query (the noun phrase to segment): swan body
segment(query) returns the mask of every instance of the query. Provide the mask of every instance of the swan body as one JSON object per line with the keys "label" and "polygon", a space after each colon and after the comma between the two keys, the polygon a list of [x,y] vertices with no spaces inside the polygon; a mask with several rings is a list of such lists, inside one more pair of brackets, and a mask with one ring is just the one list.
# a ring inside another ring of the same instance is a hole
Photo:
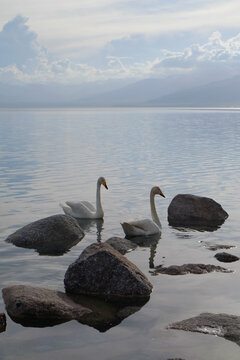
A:
{"label": "swan body", "polygon": [[96,197],[96,209],[90,202],[86,201],[82,201],[76,202],[72,201],[68,201],[64,204],[59,203],[65,213],[66,214],[76,218],[89,219],[102,219],[104,216],[104,214],[101,203],[100,188],[102,184],[106,189],[108,189],[105,178],[103,177],[99,177],[97,182]]}
{"label": "swan body", "polygon": [[155,195],[157,194],[162,196],[165,197],[161,190],[158,186],[154,186],[151,190],[150,195],[150,204],[152,219],[145,219],[128,222],[121,223],[124,232],[127,237],[144,236],[148,236],[157,234],[161,233],[161,224],[156,211],[154,199]]}

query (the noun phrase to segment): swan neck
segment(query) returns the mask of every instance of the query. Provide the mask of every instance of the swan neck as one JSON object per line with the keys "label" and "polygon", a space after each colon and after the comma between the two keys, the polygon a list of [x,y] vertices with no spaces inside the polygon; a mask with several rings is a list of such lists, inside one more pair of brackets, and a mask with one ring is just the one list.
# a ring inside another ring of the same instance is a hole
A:
{"label": "swan neck", "polygon": [[100,191],[101,185],[98,181],[97,183],[96,196],[96,215],[100,217],[104,217],[102,216],[104,215],[101,203],[101,198]]}
{"label": "swan neck", "polygon": [[155,205],[155,194],[151,192],[150,195],[150,204],[152,220],[161,228],[161,224],[158,216],[157,213]]}

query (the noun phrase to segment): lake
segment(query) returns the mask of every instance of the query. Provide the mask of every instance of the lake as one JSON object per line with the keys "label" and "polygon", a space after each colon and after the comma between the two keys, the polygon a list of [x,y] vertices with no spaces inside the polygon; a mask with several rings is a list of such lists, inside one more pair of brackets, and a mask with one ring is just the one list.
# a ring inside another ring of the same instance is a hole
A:
{"label": "lake", "polygon": [[[14,322],[7,316],[7,331],[0,334],[0,360],[82,359],[117,360],[149,360],[177,358],[200,360],[239,360],[240,348],[234,343],[215,336],[165,329],[170,323],[196,316],[203,312],[226,313],[240,316],[239,262],[224,264],[214,258],[215,252],[207,249],[203,242],[235,245],[230,253],[239,256],[240,178],[240,109],[195,109],[123,108],[119,109],[82,109],[0,110],[0,280],[1,288],[15,284],[28,284],[64,291],[63,278],[68,267],[86,247],[100,239],[104,241],[113,236],[125,237],[120,224],[124,220],[150,216],[149,193],[153,185],[159,185],[166,197],[156,197],[156,206],[162,225],[162,236],[156,244],[141,246],[125,255],[141,269],[153,284],[153,291],[149,301],[138,311],[107,331],[103,332],[74,321],[52,327],[39,328],[25,327]],[[99,176],[105,176],[109,190],[101,189],[102,201],[105,214],[102,228],[93,225],[85,229],[86,235],[78,244],[61,256],[40,255],[37,251],[17,247],[4,241],[8,236],[19,228],[33,221],[62,212],[59,203],[68,200],[86,200],[95,202],[96,182]],[[187,229],[183,231],[170,227],[167,220],[167,209],[173,197],[181,192],[210,197],[219,202],[230,216],[219,229],[212,232]],[[152,276],[149,272],[152,267],[158,265],[180,265],[186,263],[202,263],[226,266],[235,272],[177,276],[162,275]],[[4,302],[0,296],[0,312],[5,311]]]}

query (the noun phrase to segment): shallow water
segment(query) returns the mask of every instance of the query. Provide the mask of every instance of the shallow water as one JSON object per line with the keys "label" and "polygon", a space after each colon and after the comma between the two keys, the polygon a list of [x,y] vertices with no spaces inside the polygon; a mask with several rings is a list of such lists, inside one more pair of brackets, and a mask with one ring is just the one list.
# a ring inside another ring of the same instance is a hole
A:
{"label": "shallow water", "polygon": [[[215,252],[206,249],[201,241],[236,245],[229,252],[239,256],[239,182],[240,176],[239,155],[240,133],[240,110],[148,109],[98,109],[0,110],[0,284],[2,288],[14,284],[28,284],[63,290],[63,280],[66,269],[79,255],[84,248],[100,238],[103,242],[112,236],[124,237],[120,224],[123,220],[150,216],[149,193],[151,186],[159,184],[167,199],[156,197],[156,206],[163,226],[161,240],[150,246],[142,246],[126,255],[149,277],[154,287],[150,300],[141,310],[126,319],[120,324],[103,333],[74,321],[53,327],[41,328],[27,328],[15,323],[8,317],[6,333],[0,334],[0,358],[5,360],[75,359],[139,359],[149,360],[175,358],[202,360],[210,359],[214,360],[239,359],[240,349],[236,344],[219,337],[165,329],[168,324],[207,312],[240,315],[239,262],[224,264],[217,261],[214,257]],[[40,255],[34,250],[18,248],[4,241],[8,235],[24,225],[44,217],[62,212],[58,202],[81,199],[95,202],[96,181],[99,176],[105,176],[109,189],[101,191],[105,216],[102,228],[93,224],[85,228],[86,234],[82,241],[61,256]],[[217,232],[201,232],[188,229],[182,231],[167,226],[167,208],[172,198],[179,193],[189,193],[211,197],[221,204],[230,216]],[[151,276],[149,270],[154,265],[184,264],[192,262],[199,262],[225,266],[235,271],[231,274],[217,273],[202,275],[170,276],[166,275]],[[4,303],[0,297],[0,311],[4,311]]]}

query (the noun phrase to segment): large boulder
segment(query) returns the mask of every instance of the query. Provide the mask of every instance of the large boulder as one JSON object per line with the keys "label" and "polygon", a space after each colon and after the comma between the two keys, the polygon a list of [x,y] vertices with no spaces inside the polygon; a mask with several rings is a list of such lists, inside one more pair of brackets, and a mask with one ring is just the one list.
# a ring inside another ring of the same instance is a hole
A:
{"label": "large boulder", "polygon": [[67,215],[60,214],[58,215],[54,215],[31,223],[19,229],[8,237],[5,241],[12,243],[16,246],[25,248],[36,249],[40,255],[61,255],[68,251],[71,247],[75,245],[84,237],[84,233],[76,220],[72,217]]}
{"label": "large boulder", "polygon": [[84,294],[96,296],[111,300],[132,301],[137,301],[137,299],[149,297],[152,290],[152,285],[141,271],[132,263],[111,246],[105,243],[95,243],[86,248],[75,262],[69,266],[65,275],[64,283],[66,291],[69,293],[78,294]]}
{"label": "large boulder", "polygon": [[125,238],[115,237],[111,237],[105,242],[108,244],[112,246],[112,247],[123,255],[132,250],[136,249],[137,245],[131,241]]}
{"label": "large boulder", "polygon": [[168,208],[168,220],[170,225],[175,226],[209,228],[209,229],[218,227],[220,225],[225,221],[228,216],[227,212],[222,208],[223,207],[211,198],[204,197],[188,194],[179,194],[174,197],[170,204]]}
{"label": "large boulder", "polygon": [[227,314],[221,314],[203,313],[198,316],[194,317],[178,322],[172,324],[168,326],[168,329],[175,329],[196,332],[218,336],[223,337],[228,340],[232,341],[239,345],[240,345],[240,316],[231,315]]}
{"label": "large boulder", "polygon": [[37,287],[22,285],[14,285],[3,289],[2,291],[4,300],[8,314],[15,322],[31,325],[37,324],[37,326],[49,326],[68,321],[73,319],[80,320],[89,315],[92,311],[86,307],[75,303],[63,292]]}
{"label": "large boulder", "polygon": [[[121,306],[117,306],[98,299],[85,296],[73,295],[68,295],[59,291],[25,285],[15,285],[3,289],[3,296],[7,311],[12,320],[25,326],[36,327],[43,327],[52,326],[72,320],[76,320],[81,323],[92,327],[102,332],[106,331],[112,327],[117,325],[125,318],[140,310],[144,303],[139,306],[127,306],[123,304]],[[5,315],[0,313],[0,320],[2,315],[4,315],[6,325],[6,319]]]}

